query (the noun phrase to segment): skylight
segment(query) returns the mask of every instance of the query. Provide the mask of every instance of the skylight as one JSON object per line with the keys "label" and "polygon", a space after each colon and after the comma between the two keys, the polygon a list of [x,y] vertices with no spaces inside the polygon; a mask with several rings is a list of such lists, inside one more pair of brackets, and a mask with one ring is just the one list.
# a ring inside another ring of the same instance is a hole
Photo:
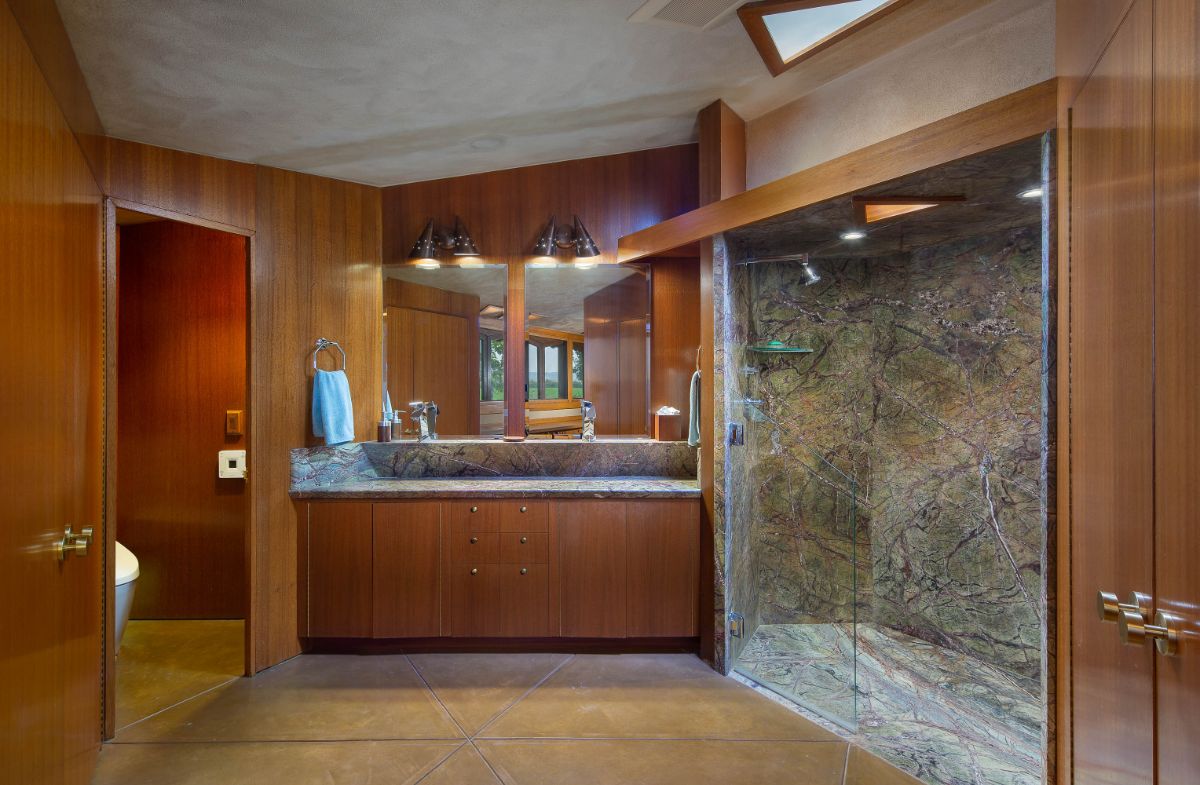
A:
{"label": "skylight", "polygon": [[763,21],[782,60],[787,62],[828,36],[891,1],[889,0],[853,0],[833,5],[767,14],[763,16]]}

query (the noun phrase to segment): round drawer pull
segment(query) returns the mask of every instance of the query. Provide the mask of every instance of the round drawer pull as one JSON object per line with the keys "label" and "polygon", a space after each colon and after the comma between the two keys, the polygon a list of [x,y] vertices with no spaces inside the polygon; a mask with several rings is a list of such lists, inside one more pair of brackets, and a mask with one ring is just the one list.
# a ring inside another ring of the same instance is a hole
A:
{"label": "round drawer pull", "polygon": [[520,544],[524,544],[528,542],[527,537],[523,536],[520,539]]}
{"label": "round drawer pull", "polygon": [[473,506],[469,509],[471,513],[475,513],[479,510],[477,506]]}
{"label": "round drawer pull", "polygon": [[478,574],[478,570],[477,568],[473,568],[469,571],[471,575],[476,575]]}
{"label": "round drawer pull", "polygon": [[522,575],[528,574],[526,573],[528,572],[527,568],[521,568],[520,573]]}
{"label": "round drawer pull", "polygon": [[520,512],[523,513],[527,512],[527,507],[525,506],[521,506],[520,508]]}
{"label": "round drawer pull", "polygon": [[470,539],[470,543],[475,545],[478,541],[478,537],[471,537]]}

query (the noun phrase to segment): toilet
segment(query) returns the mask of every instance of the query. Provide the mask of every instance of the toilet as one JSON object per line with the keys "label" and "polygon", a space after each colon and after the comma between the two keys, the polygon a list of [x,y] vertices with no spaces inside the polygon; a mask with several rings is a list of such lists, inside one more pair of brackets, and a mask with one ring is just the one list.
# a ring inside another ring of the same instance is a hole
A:
{"label": "toilet", "polygon": [[117,651],[119,652],[122,637],[131,611],[136,582],[139,575],[139,568],[138,561],[134,554],[118,541],[115,545],[115,578],[114,582],[115,592],[115,643]]}

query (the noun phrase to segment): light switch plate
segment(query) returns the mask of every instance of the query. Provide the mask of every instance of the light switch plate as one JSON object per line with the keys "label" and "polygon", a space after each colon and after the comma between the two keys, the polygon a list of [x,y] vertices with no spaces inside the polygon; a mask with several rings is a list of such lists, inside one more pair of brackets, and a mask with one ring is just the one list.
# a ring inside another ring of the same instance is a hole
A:
{"label": "light switch plate", "polygon": [[226,436],[231,437],[240,436],[244,435],[243,426],[243,410],[226,410],[226,423],[225,428]]}
{"label": "light switch plate", "polygon": [[247,454],[245,450],[224,450],[218,452],[218,478],[226,478],[241,479],[246,477],[246,462]]}

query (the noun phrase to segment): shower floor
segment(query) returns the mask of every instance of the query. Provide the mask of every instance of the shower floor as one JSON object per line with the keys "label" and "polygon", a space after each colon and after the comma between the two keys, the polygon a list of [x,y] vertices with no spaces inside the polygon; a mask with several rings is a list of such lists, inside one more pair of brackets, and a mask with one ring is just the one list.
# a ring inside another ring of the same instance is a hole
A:
{"label": "shower floor", "polygon": [[[849,734],[853,740],[922,780],[937,785],[1037,785],[1042,782],[1042,710],[1039,684],[977,659],[877,625],[858,624],[857,674],[851,624],[799,624],[795,625],[759,625],[734,665],[734,671],[842,726],[854,728]],[[852,687],[857,676],[857,695]]]}

